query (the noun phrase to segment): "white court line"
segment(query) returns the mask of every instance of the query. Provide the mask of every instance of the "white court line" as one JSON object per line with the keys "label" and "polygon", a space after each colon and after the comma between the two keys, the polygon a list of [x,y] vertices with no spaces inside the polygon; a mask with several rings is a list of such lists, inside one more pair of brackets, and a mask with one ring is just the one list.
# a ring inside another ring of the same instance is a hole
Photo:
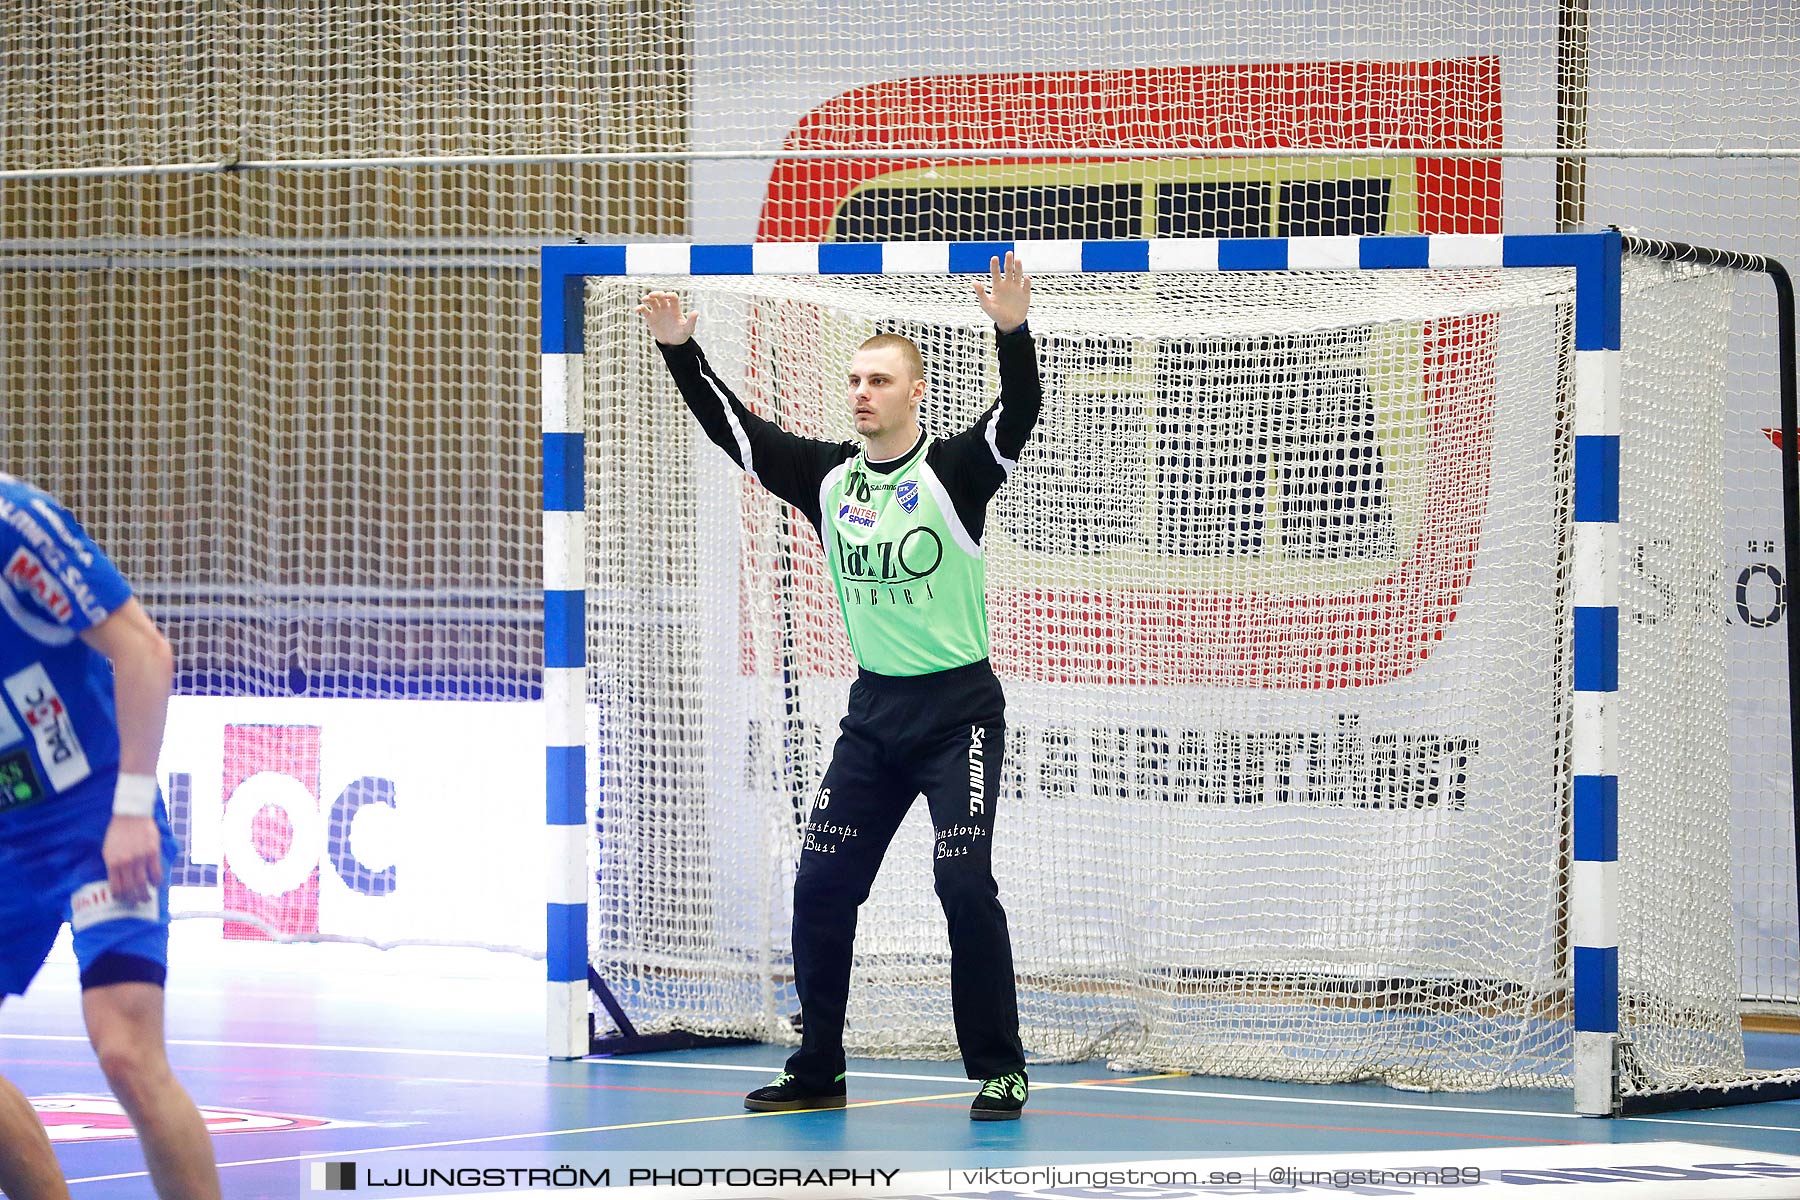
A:
{"label": "white court line", "polygon": [[[1574,1113],[1359,1100],[1331,1099],[1165,1088],[1149,1088],[1129,1084],[1130,1092],[1223,1100],[1423,1112],[1434,1112],[1582,1121],[1597,1120]],[[181,1039],[168,1041],[173,1046],[351,1053],[377,1055],[462,1058],[539,1062],[549,1061],[544,1056],[495,1052]],[[765,1065],[662,1061],[624,1058],[569,1060],[595,1067],[629,1067],[766,1073],[775,1068]],[[1611,1123],[1664,1124],[1709,1128],[1791,1133],[1797,1131],[1791,1126],[1772,1126],[1663,1117],[1624,1117],[1609,1119]],[[969,1082],[960,1077],[912,1073],[853,1071],[851,1077],[937,1084]],[[1045,1081],[1034,1085],[1034,1090],[1121,1090],[1121,1083],[1058,1083]],[[0,1040],[88,1042],[85,1037],[65,1035],[0,1034]]]}

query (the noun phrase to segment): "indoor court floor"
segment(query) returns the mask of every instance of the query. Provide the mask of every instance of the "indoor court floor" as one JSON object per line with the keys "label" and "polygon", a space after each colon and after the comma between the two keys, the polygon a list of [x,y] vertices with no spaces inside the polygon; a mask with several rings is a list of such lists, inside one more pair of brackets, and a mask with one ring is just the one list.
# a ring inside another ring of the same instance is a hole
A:
{"label": "indoor court floor", "polygon": [[[1425,1095],[1374,1084],[1299,1086],[1230,1079],[1110,1072],[1102,1062],[1033,1067],[1031,1102],[1021,1122],[973,1123],[965,1115],[973,1088],[955,1063],[853,1060],[847,1112],[746,1114],[740,1097],[772,1076],[787,1051],[768,1045],[559,1062],[543,1058],[541,963],[473,952],[247,945],[232,948],[233,968],[186,964],[179,935],[169,995],[168,1031],[173,1065],[210,1120],[226,1197],[297,1197],[323,1186],[313,1164],[498,1166],[615,1165],[608,1193],[624,1196],[624,1163],[661,1168],[771,1164],[920,1171],[962,1167],[1195,1159],[1300,1164],[1351,1154],[1414,1168],[1465,1161],[1485,1163],[1487,1183],[1533,1184],[1525,1194],[1596,1196],[1800,1196],[1800,1156],[1800,1130],[1800,1100],[1612,1121],[1572,1116],[1569,1093],[1552,1089]],[[44,1112],[76,1200],[151,1196],[137,1144],[108,1096],[81,1031],[75,972],[64,943],[27,996],[0,1005],[0,1067]],[[1010,1187],[1003,1194],[1147,1197],[1229,1194],[1425,1195],[1426,1191],[1371,1187],[1273,1188],[1261,1186],[1107,1191]],[[1733,1183],[1672,1167],[1542,1175],[1561,1162],[1677,1162],[1671,1142],[1685,1148],[1686,1162],[1763,1162]],[[1800,1062],[1800,1037],[1751,1035],[1750,1054],[1760,1066]],[[395,1195],[511,1195],[486,1187],[389,1189]],[[847,1190],[802,1189],[788,1194],[859,1194],[854,1180]]]}

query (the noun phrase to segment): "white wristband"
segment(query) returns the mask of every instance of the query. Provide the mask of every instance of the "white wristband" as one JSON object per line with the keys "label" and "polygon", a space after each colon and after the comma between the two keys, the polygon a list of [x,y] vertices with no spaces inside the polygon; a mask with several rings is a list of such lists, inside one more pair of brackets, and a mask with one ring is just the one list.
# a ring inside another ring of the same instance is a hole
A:
{"label": "white wristband", "polygon": [[148,817],[153,814],[157,797],[158,781],[154,775],[120,773],[117,777],[113,805],[114,816]]}

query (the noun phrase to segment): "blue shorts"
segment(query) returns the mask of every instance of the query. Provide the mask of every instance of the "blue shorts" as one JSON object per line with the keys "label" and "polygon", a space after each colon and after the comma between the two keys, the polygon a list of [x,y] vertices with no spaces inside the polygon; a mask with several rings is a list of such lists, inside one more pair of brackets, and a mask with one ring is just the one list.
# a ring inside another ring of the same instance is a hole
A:
{"label": "blue shorts", "polygon": [[80,969],[84,977],[95,962],[109,954],[127,955],[151,963],[159,970],[166,967],[169,917],[169,873],[177,850],[160,797],[154,814],[162,840],[164,880],[155,897],[132,910],[111,900],[101,848],[111,815],[111,780],[107,780],[103,795],[69,794],[54,801],[69,806],[69,820],[23,833],[0,826],[0,996],[22,994],[42,966],[64,922],[74,923],[73,945]]}

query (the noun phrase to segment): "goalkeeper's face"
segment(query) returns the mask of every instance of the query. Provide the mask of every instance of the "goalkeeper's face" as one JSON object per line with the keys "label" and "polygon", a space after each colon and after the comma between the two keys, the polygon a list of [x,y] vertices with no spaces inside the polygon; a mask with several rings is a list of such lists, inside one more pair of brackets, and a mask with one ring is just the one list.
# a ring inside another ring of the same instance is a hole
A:
{"label": "goalkeeper's face", "polygon": [[851,359],[848,371],[848,402],[856,431],[861,437],[877,439],[916,428],[918,408],[926,389],[925,381],[911,370],[901,350],[897,346],[881,345],[858,350]]}

